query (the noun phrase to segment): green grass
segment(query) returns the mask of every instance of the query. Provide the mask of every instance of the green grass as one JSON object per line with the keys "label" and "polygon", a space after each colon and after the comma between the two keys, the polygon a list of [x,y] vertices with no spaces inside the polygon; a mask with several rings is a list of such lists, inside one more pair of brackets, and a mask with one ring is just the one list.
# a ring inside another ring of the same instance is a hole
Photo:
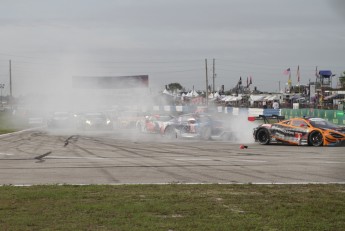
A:
{"label": "green grass", "polygon": [[345,185],[211,185],[186,185],[172,184],[165,185],[78,186],[59,185],[23,187],[5,186],[0,187],[0,230],[163,230],[284,230],[344,230],[345,224]]}
{"label": "green grass", "polygon": [[21,118],[18,116],[13,115],[9,112],[0,112],[0,134],[3,134],[13,132],[24,129],[29,127],[27,123],[23,118]]}

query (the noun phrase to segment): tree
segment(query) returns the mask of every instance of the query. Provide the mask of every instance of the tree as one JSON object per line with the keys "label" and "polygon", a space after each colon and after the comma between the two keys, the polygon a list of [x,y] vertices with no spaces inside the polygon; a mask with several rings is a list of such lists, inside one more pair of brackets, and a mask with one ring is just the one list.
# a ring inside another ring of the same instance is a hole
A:
{"label": "tree", "polygon": [[183,88],[181,84],[179,83],[172,83],[168,84],[168,89],[173,92],[177,91],[178,90],[182,90]]}

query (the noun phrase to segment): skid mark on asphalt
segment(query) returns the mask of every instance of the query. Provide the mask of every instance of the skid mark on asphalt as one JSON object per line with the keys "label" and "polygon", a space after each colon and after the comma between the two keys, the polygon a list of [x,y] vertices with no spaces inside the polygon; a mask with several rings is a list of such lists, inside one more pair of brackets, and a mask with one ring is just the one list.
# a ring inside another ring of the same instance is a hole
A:
{"label": "skid mark on asphalt", "polygon": [[[96,164],[93,159],[88,159],[86,160],[90,160],[93,167],[99,169],[100,172],[103,173],[104,176],[106,176],[106,178],[112,182],[119,182],[119,180],[118,180],[103,166],[99,166],[99,164]],[[75,143],[72,147],[74,150],[75,148],[81,150],[86,153],[94,157],[99,158],[104,158],[76,144]],[[77,154],[78,152],[75,151],[73,152]],[[82,158],[84,157],[82,156],[78,156]],[[85,157],[84,158],[85,160]]]}
{"label": "skid mark on asphalt", "polygon": [[53,152],[50,151],[48,152],[38,156],[34,157],[34,159],[38,160],[39,163],[44,161],[44,159],[43,158],[51,154]]}
{"label": "skid mark on asphalt", "polygon": [[[209,154],[204,154],[196,153],[191,156],[189,152],[189,157],[183,158],[176,158],[182,161],[187,163],[183,164],[177,164],[173,162],[166,161],[169,165],[169,163],[172,165],[160,166],[149,166],[154,167],[164,168],[166,173],[173,173],[176,177],[176,171],[172,172],[165,169],[177,167],[183,169],[184,169],[190,173],[197,174],[195,175],[206,177],[204,178],[212,179],[216,181],[223,181],[228,179],[221,177],[216,177],[212,175],[204,173],[207,172],[202,170],[200,171],[194,171],[192,167],[203,167],[209,170],[214,171],[219,171],[218,168],[221,167],[225,167],[244,166],[244,164],[232,164],[234,163],[228,164],[192,164],[188,161],[219,161],[219,160],[208,158],[204,158],[201,156],[209,156]],[[254,160],[237,159],[230,162],[234,162],[259,163],[264,163],[268,161]],[[148,157],[147,155],[143,155],[138,153],[138,151],[151,151],[151,149],[139,148],[135,148],[136,152],[131,151],[129,152],[138,155],[142,157]],[[174,144],[169,143],[168,146],[172,149],[178,148],[183,152],[184,150],[180,147],[178,143]],[[194,147],[200,151],[207,152],[214,151],[214,149],[206,148],[198,148]],[[117,148],[119,148],[119,145],[112,145],[102,142],[99,143]],[[128,146],[124,146],[127,148],[122,147],[121,150],[128,151]],[[151,159],[155,160],[154,156],[149,156]],[[186,177],[182,175],[181,176],[184,180]],[[185,155],[186,157],[185,153],[179,153]],[[252,175],[248,176],[256,177]],[[134,147],[129,147],[132,149]],[[173,153],[176,154],[176,152]]]}
{"label": "skid mark on asphalt", "polygon": [[[138,168],[136,167],[155,168],[157,169],[157,174],[161,175],[163,173],[167,174],[170,177],[174,178],[178,181],[192,181],[193,179],[184,175],[179,174],[176,172],[182,172],[180,171],[170,171],[166,169],[171,167],[175,168],[177,167],[182,169],[186,169],[185,165],[175,165],[171,162],[169,162],[173,165],[165,165],[167,166],[159,165],[160,166],[154,165],[149,165],[151,166],[143,165],[139,165],[135,162],[132,161],[133,167]],[[154,158],[151,154],[150,156],[144,154],[138,153],[141,151],[152,152],[152,149],[139,148],[135,148],[134,147],[135,151],[133,151],[133,147],[123,146],[122,146],[111,144],[106,143],[98,140],[93,140],[99,144],[100,144],[112,147],[128,153],[133,154],[142,158],[149,158],[155,160],[158,158]],[[191,165],[194,166],[196,165]]]}

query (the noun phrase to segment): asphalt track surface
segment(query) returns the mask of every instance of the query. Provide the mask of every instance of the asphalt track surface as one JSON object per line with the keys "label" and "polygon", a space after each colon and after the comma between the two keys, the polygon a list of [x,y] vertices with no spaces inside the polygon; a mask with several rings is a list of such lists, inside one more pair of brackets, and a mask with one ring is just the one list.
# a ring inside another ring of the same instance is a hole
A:
{"label": "asphalt track surface", "polygon": [[261,145],[247,142],[248,148],[240,149],[240,143],[225,141],[210,141],[171,139],[152,134],[141,134],[128,130],[82,132],[58,130],[50,131],[42,129],[19,132],[0,136],[0,185],[68,184],[164,184],[178,183],[187,184],[236,184],[240,183],[269,184],[345,183],[345,147],[321,147],[270,145]]}

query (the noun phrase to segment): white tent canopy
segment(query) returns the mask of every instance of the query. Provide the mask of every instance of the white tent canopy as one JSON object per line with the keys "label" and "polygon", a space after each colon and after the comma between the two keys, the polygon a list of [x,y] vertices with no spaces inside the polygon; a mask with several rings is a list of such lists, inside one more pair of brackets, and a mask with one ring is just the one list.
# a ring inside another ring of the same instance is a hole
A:
{"label": "white tent canopy", "polygon": [[161,93],[169,95],[174,95],[171,93],[166,89],[163,89],[165,90]]}
{"label": "white tent canopy", "polygon": [[242,96],[227,96],[223,98],[222,101],[229,102],[233,102],[240,101],[242,98]]}
{"label": "white tent canopy", "polygon": [[337,97],[338,95],[338,93],[336,93],[325,97],[324,100],[329,100]]}
{"label": "white tent canopy", "polygon": [[196,97],[200,95],[194,90],[193,90],[189,92],[188,92],[186,96],[189,97]]}
{"label": "white tent canopy", "polygon": [[250,95],[250,96],[249,100],[252,101],[263,101],[265,99],[266,95]]}
{"label": "white tent canopy", "polygon": [[217,98],[221,97],[220,96],[220,95],[217,91],[215,94],[214,92],[214,97]]}
{"label": "white tent canopy", "polygon": [[266,96],[264,100],[270,101],[279,100],[280,99],[278,95],[268,95],[270,96]]}
{"label": "white tent canopy", "polygon": [[215,98],[213,99],[220,98],[221,97],[219,93],[217,92],[213,93],[210,93],[208,97],[208,98],[212,99]]}
{"label": "white tent canopy", "polygon": [[270,95],[264,94],[266,95],[250,95],[249,101],[269,101],[280,100],[280,99],[279,95]]}

